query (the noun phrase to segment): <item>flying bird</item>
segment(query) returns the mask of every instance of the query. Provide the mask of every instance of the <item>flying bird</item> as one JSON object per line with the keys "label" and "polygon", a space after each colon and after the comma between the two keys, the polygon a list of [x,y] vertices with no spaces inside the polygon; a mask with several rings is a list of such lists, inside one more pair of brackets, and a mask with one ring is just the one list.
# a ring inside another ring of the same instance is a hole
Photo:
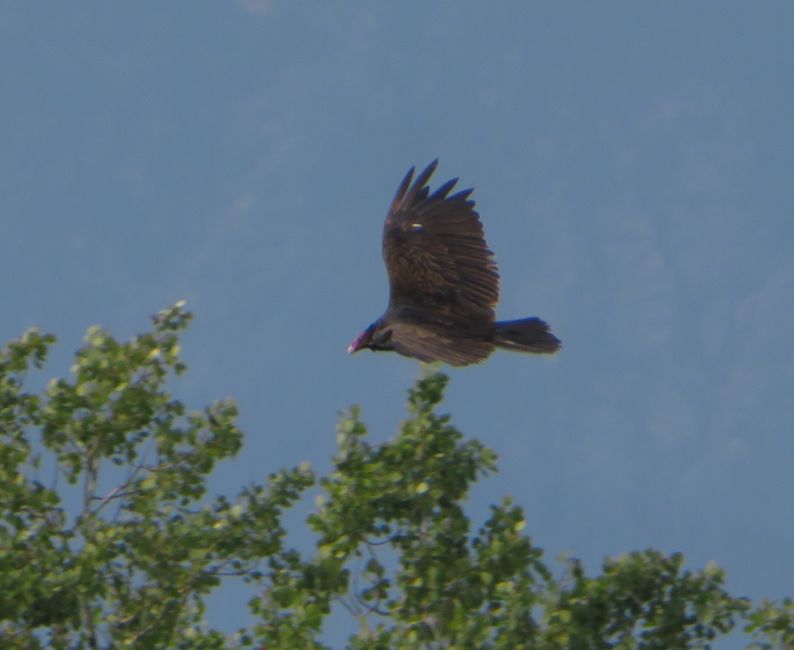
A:
{"label": "flying bird", "polygon": [[508,321],[496,321],[494,310],[499,298],[499,275],[493,253],[487,246],[474,201],[468,198],[474,189],[468,189],[449,195],[459,179],[449,180],[431,194],[427,184],[439,161],[434,159],[413,181],[414,167],[410,169],[399,186],[386,219],[383,232],[382,252],[390,283],[390,299],[386,312],[355,338],[348,348],[350,354],[365,348],[375,351],[391,351],[426,362],[440,361],[453,366],[462,366],[483,361],[497,348],[530,353],[553,353],[560,348],[560,340],[551,333],[547,324],[537,317]]}

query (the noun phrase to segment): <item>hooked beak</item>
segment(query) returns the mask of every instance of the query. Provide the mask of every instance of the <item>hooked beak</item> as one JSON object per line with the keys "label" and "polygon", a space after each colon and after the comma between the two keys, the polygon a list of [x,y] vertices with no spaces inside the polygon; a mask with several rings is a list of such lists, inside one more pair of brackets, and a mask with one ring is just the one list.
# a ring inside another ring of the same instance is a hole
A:
{"label": "hooked beak", "polygon": [[361,338],[359,337],[355,338],[350,344],[347,349],[347,352],[349,355],[354,353],[360,349],[361,348],[359,339]]}
{"label": "hooked beak", "polygon": [[367,329],[360,333],[350,344],[347,349],[348,354],[352,354],[361,349],[367,346],[371,338],[371,336],[374,326],[370,325]]}

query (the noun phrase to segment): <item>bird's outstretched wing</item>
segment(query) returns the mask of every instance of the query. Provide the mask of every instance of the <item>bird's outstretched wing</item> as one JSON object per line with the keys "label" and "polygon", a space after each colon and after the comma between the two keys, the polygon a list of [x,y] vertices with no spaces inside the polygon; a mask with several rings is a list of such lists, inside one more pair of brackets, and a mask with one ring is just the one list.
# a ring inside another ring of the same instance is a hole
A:
{"label": "bird's outstretched wing", "polygon": [[383,255],[390,282],[390,306],[429,309],[440,318],[456,321],[470,317],[480,320],[493,320],[493,309],[498,300],[499,291],[497,266],[486,244],[474,201],[468,199],[471,188],[448,196],[458,179],[452,179],[430,194],[427,184],[437,165],[437,160],[426,167],[411,185],[414,169],[409,170],[398,189],[385,222],[383,236]]}

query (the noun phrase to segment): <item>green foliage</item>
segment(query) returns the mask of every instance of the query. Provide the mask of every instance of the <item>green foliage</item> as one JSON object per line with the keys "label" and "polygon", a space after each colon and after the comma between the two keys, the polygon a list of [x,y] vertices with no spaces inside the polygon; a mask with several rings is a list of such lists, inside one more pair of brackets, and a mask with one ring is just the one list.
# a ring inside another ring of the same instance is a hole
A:
{"label": "green foliage", "polygon": [[[216,463],[239,452],[243,434],[235,427],[236,407],[231,400],[217,402],[200,413],[188,411],[166,391],[166,382],[186,369],[179,359],[179,334],[191,317],[178,305],[155,316],[153,330],[122,344],[98,328],[91,328],[72,368],[72,378],[53,380],[41,396],[23,393],[23,381],[30,366],[40,366],[54,338],[32,330],[5,348],[0,357],[0,598],[0,638],[2,648],[38,648],[151,647],[220,648],[228,645],[224,634],[206,630],[204,598],[228,576],[262,580],[262,559],[280,553],[283,534],[279,517],[315,479],[305,467],[272,475],[267,486],[246,487],[233,502],[223,497],[206,498],[205,483]],[[49,464],[54,478],[48,487],[38,477]],[[65,504],[69,485],[75,486],[73,503]]]}
{"label": "green foliage", "polygon": [[605,647],[625,649],[642,648],[661,650],[672,648],[707,648],[718,635],[729,632],[734,626],[736,617],[746,611],[748,602],[729,596],[722,588],[725,573],[713,564],[698,572],[683,570],[683,557],[678,553],[666,556],[654,549],[605,560],[602,574],[594,578],[587,577],[578,561],[569,561],[569,580],[553,601],[547,619],[546,638],[555,643],[549,647],[572,648],[590,648]]}
{"label": "green foliage", "polygon": [[749,650],[791,650],[794,646],[794,600],[786,597],[779,605],[766,600],[748,615],[748,623],[745,630],[752,633],[756,641],[749,646]]}
{"label": "green foliage", "polygon": [[[167,390],[186,368],[179,357],[179,335],[191,318],[179,304],[155,316],[153,330],[122,343],[98,328],[90,328],[68,379],[55,379],[39,394],[24,391],[29,370],[41,367],[55,338],[32,329],[0,352],[0,648],[323,648],[324,633],[344,615],[351,619],[349,649],[449,648],[497,649],[706,648],[743,618],[758,650],[794,647],[792,601],[751,605],[724,592],[721,569],[687,570],[682,557],[647,550],[605,561],[601,574],[590,577],[576,560],[567,561],[562,577],[555,577],[527,534],[522,510],[505,498],[476,529],[463,508],[476,480],[495,469],[495,454],[476,440],[465,438],[438,409],[448,378],[429,370],[408,394],[408,417],[393,440],[371,444],[356,407],[340,420],[333,470],[318,481],[306,466],[276,472],[264,483],[245,487],[233,498],[206,494],[207,480],[217,463],[233,457],[243,445],[232,400],[219,401],[199,412],[190,411]],[[208,627],[206,596],[230,579],[249,584],[252,625],[233,634]],[[316,541],[314,553],[302,554],[284,545],[283,514],[311,488],[320,489],[308,523]]]}

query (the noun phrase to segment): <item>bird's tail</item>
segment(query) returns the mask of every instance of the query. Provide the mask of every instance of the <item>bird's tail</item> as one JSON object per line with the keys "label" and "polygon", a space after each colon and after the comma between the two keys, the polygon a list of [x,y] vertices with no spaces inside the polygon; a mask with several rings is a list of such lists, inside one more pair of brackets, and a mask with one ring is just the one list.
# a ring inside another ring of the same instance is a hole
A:
{"label": "bird's tail", "polygon": [[561,346],[561,341],[549,331],[549,327],[544,321],[536,317],[517,320],[496,322],[494,342],[496,346],[509,350],[534,353],[555,353]]}

